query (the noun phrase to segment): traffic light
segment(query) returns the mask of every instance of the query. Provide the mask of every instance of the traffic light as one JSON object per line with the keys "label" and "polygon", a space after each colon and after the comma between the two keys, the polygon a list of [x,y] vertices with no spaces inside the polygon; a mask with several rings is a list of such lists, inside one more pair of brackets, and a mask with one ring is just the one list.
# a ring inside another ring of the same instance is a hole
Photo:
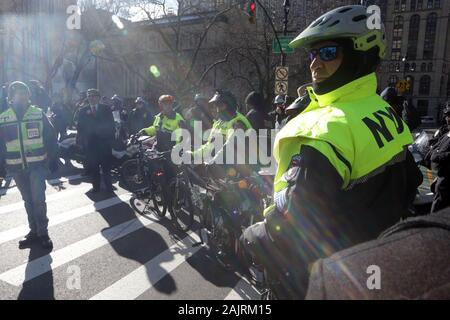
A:
{"label": "traffic light", "polygon": [[256,1],[250,1],[249,4],[248,12],[249,16],[249,22],[253,24],[257,23],[256,22]]}

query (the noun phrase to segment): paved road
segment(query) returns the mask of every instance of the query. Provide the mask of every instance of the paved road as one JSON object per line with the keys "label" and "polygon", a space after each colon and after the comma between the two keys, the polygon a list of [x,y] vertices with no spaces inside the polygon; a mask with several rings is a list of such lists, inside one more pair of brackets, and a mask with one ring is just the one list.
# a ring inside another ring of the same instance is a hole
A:
{"label": "paved road", "polygon": [[18,250],[17,241],[28,232],[26,215],[20,195],[12,180],[8,189],[0,189],[0,299],[201,299],[259,299],[257,292],[246,282],[231,272],[223,270],[209,255],[206,248],[192,246],[198,239],[196,234],[177,233],[167,220],[159,221],[152,217],[143,216],[133,211],[129,203],[130,194],[116,184],[117,190],[114,195],[100,194],[94,197],[84,194],[90,187],[78,170],[63,171],[64,178],[48,180],[47,195],[48,213],[50,221],[49,231],[55,245],[52,252],[45,251],[38,246],[28,249]]}
{"label": "paved road", "polygon": [[[0,299],[207,299],[259,299],[259,295],[248,283],[231,272],[225,271],[209,256],[206,248],[191,246],[199,239],[195,233],[185,234],[176,232],[168,220],[157,221],[153,216],[143,216],[135,212],[129,204],[130,194],[116,184],[117,190],[114,195],[100,194],[94,197],[84,194],[91,187],[81,175],[79,169],[61,171],[62,177],[48,179],[47,200],[50,223],[49,231],[55,246],[52,252],[45,251],[37,246],[30,249],[18,250],[17,241],[28,232],[26,215],[20,195],[12,180],[7,188],[0,189]],[[429,181],[426,177],[420,193],[428,193]]]}

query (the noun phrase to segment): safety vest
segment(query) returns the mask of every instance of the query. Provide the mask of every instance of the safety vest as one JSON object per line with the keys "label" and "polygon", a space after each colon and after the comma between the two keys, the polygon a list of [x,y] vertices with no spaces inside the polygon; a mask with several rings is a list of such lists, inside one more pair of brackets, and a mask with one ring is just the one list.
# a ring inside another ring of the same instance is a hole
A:
{"label": "safety vest", "polygon": [[412,143],[412,136],[407,126],[396,112],[383,100],[376,93],[377,82],[375,72],[358,79],[324,95],[316,95],[311,87],[307,89],[312,101],[303,112],[286,124],[276,136],[274,146],[274,157],[278,165],[274,183],[274,189],[275,195],[288,186],[285,173],[289,168],[291,160],[295,155],[299,154],[302,146],[306,145],[312,147],[326,156],[343,180],[342,190],[348,190],[383,171],[387,166],[405,159],[407,146]]}
{"label": "safety vest", "polygon": [[6,145],[6,154],[5,158],[7,171],[16,171],[43,165],[47,158],[47,154],[45,148],[43,138],[43,113],[41,109],[35,106],[30,106],[24,115],[22,120],[18,120],[16,114],[11,107],[0,114],[0,131]]}
{"label": "safety vest", "polygon": [[246,117],[239,112],[236,112],[236,113],[235,117],[228,121],[219,120],[215,121],[212,127],[212,129],[210,137],[211,137],[218,131],[220,131],[223,136],[227,138],[234,132],[234,125],[239,121],[243,123],[245,127],[245,130],[251,129],[252,127],[250,123]]}
{"label": "safety vest", "polygon": [[[172,132],[180,128],[180,122],[184,120],[182,116],[178,113],[176,113],[176,115],[174,119],[169,118],[166,116],[161,117],[161,113],[160,113],[155,116],[155,117],[153,125],[148,128],[144,129],[147,135],[151,136],[155,136],[156,134],[156,130],[158,129],[162,129],[169,132]],[[177,143],[180,139],[181,137],[181,133],[179,130],[177,133],[176,131]]]}
{"label": "safety vest", "polygon": [[208,154],[214,146],[212,142],[214,138],[218,132],[224,136],[224,142],[233,134],[234,130],[234,125],[239,121],[243,123],[245,127],[245,130],[251,129],[252,127],[250,123],[246,117],[239,112],[236,112],[235,116],[230,120],[226,121],[220,120],[214,120],[209,136],[206,143],[204,144],[198,149],[193,152],[193,155],[201,154],[203,155]]}

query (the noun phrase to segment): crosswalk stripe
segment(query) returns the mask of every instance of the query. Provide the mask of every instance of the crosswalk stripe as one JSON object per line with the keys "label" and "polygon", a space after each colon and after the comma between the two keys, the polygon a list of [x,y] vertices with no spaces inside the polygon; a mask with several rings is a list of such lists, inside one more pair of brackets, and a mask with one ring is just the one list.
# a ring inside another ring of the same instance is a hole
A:
{"label": "crosswalk stripe", "polygon": [[119,239],[144,227],[156,221],[141,216],[120,224],[82,240],[79,241],[49,254],[9,270],[0,275],[0,279],[14,286],[18,286],[58,267],[76,259],[105,245]]}
{"label": "crosswalk stripe", "polygon": [[186,261],[186,259],[195,254],[201,247],[192,245],[200,240],[196,233],[190,232],[182,241],[178,242],[160,254],[118,281],[89,299],[91,300],[134,300],[146,291],[150,289],[165,276],[170,273],[180,265]]}
{"label": "crosswalk stripe", "polygon": [[[92,204],[50,217],[49,222],[49,227],[55,226],[97,211],[105,209],[123,202],[127,202],[131,198],[131,194],[127,193],[122,195],[103,200]],[[17,227],[10,229],[6,231],[0,232],[0,244],[19,238],[25,235],[30,231],[28,225],[22,225]]]}
{"label": "crosswalk stripe", "polygon": [[[89,186],[81,186],[83,187],[78,187],[72,188],[68,190],[59,191],[56,193],[46,196],[46,202],[48,203],[54,201],[60,200],[67,197],[71,196],[74,194],[81,194],[85,189],[86,191],[91,187]],[[24,203],[25,202],[21,201],[19,202],[3,206],[0,207],[0,214],[3,214],[19,210],[24,209]]]}
{"label": "crosswalk stripe", "polygon": [[69,182],[81,179],[85,177],[80,174],[75,174],[77,175],[66,176],[68,177],[63,177],[47,180],[47,183],[51,185],[57,184],[63,182]]}
{"label": "crosswalk stripe", "polygon": [[[78,180],[83,178],[85,177],[80,174],[75,175],[47,180],[47,185],[52,186],[57,185],[61,183],[65,183]],[[11,194],[19,192],[19,189],[15,186],[7,189],[3,188],[0,189],[0,195],[2,196],[7,194]],[[11,183],[14,181],[12,179]]]}
{"label": "crosswalk stripe", "polygon": [[224,300],[256,300],[260,299],[260,294],[247,280],[243,279],[241,279],[225,298]]}

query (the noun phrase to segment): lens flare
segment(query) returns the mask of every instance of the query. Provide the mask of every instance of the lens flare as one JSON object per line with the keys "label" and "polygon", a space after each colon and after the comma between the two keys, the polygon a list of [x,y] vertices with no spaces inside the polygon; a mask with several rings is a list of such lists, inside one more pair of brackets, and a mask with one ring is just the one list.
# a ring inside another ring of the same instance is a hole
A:
{"label": "lens flare", "polygon": [[105,48],[105,46],[102,41],[98,40],[95,40],[90,43],[90,50],[92,54],[97,55],[101,53]]}
{"label": "lens flare", "polygon": [[157,78],[161,76],[159,75],[161,75],[159,70],[157,66],[153,65],[150,68],[150,72],[153,76]]}

